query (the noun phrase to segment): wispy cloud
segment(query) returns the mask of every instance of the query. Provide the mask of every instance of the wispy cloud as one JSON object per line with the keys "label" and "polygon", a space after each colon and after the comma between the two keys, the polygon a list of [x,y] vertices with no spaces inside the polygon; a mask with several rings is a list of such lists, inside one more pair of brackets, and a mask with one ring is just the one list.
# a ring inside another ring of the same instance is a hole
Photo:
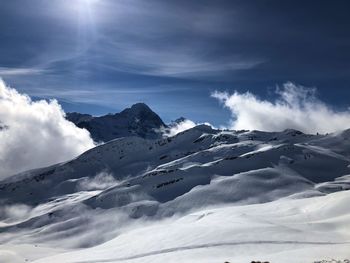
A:
{"label": "wispy cloud", "polygon": [[243,56],[239,54],[233,54],[222,57],[218,57],[208,56],[208,51],[204,51],[201,47],[195,47],[191,45],[183,46],[179,45],[170,49],[163,49],[143,41],[137,43],[133,43],[122,41],[117,41],[106,38],[104,44],[97,50],[108,57],[104,62],[109,68],[118,71],[145,75],[167,77],[190,78],[204,78],[223,75],[235,71],[251,69],[265,62],[266,59]]}
{"label": "wispy cloud", "polygon": [[[266,58],[244,55],[238,50],[225,54],[218,43],[229,34],[236,30],[227,21],[232,20],[234,11],[221,8],[213,8],[207,3],[195,12],[190,3],[183,7],[169,3],[160,2],[156,4],[137,0],[127,1],[112,1],[106,0],[95,4],[88,17],[82,17],[77,7],[81,5],[71,3],[62,5],[59,1],[52,1],[51,5],[45,4],[52,19],[60,21],[69,34],[63,38],[59,35],[53,35],[55,41],[49,40],[47,48],[37,53],[30,61],[34,68],[0,68],[0,74],[8,76],[45,73],[45,70],[49,70],[51,74],[74,75],[79,78],[79,74],[93,76],[100,74],[94,69],[104,67],[112,71],[128,73],[139,75],[183,78],[188,79],[209,78],[215,76],[220,76],[234,71],[251,69],[263,63]],[[73,22],[75,18],[79,28],[77,32],[72,30]],[[42,15],[43,9],[36,6],[38,15]],[[172,12],[174,8],[180,12]],[[73,10],[71,6],[76,6]]]}
{"label": "wispy cloud", "polygon": [[101,172],[97,174],[93,177],[86,177],[81,179],[78,184],[77,187],[78,190],[86,191],[95,190],[102,190],[112,186],[114,186],[119,183],[118,182],[113,176],[112,174],[107,171],[101,171]]}
{"label": "wispy cloud", "polygon": [[0,76],[12,76],[29,75],[33,75],[42,74],[46,72],[46,70],[45,69],[35,68],[16,68],[4,67],[0,67]]}
{"label": "wispy cloud", "polygon": [[105,106],[107,105],[112,106],[116,106],[117,99],[121,97],[126,100],[130,98],[131,99],[130,103],[135,103],[135,96],[142,100],[142,96],[153,96],[158,94],[185,91],[189,89],[189,87],[182,87],[162,85],[159,86],[139,88],[135,87],[123,88],[125,87],[117,88],[109,86],[99,85],[92,85],[85,89],[84,88],[76,89],[69,89],[60,87],[55,89],[49,89],[45,87],[35,87],[28,89],[31,95],[37,97],[50,99],[55,98],[61,100],[65,100],[70,102],[91,104]]}

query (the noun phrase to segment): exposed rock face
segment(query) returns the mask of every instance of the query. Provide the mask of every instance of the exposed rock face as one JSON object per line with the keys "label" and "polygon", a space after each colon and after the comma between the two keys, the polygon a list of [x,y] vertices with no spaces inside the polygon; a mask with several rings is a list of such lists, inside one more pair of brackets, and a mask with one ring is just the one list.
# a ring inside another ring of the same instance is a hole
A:
{"label": "exposed rock face", "polygon": [[137,103],[119,113],[106,115],[99,117],[94,117],[88,114],[82,114],[74,112],[72,113],[67,113],[67,119],[76,124],[78,127],[87,129],[90,132],[93,139],[98,142],[106,142],[116,138],[124,137],[137,136],[148,139],[156,139],[161,137],[160,127],[166,127],[166,126],[160,117],[154,112],[144,103]]}

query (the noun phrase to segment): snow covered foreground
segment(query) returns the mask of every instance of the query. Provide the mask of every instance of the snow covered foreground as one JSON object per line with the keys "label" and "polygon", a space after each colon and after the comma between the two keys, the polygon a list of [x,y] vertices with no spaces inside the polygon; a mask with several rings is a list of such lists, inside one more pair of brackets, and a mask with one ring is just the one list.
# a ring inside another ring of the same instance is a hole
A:
{"label": "snow covered foreground", "polygon": [[150,141],[139,138],[124,138],[115,140],[95,148],[69,162],[12,176],[0,183],[0,262],[226,262],[249,262],[253,260],[300,263],[332,258],[343,259],[350,257],[350,192],[345,190],[350,188],[349,166],[350,162],[350,132],[346,131],[336,134],[312,136],[292,130],[275,133],[252,131],[224,131],[214,130],[206,126],[198,126],[173,137],[160,140]]}

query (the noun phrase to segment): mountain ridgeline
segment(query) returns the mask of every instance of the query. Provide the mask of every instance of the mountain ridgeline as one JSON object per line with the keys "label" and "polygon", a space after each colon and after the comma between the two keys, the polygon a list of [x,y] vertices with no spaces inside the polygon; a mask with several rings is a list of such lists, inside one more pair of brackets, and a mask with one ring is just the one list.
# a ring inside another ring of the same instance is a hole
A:
{"label": "mountain ridgeline", "polygon": [[167,127],[167,126],[158,115],[154,112],[144,103],[137,103],[119,113],[109,114],[103,116],[97,117],[87,114],[83,114],[75,112],[71,113],[67,113],[66,118],[77,126],[88,130],[93,138],[96,142],[106,142],[117,138],[135,136],[147,139],[158,139],[162,137],[161,129]]}
{"label": "mountain ridgeline", "polygon": [[[100,117],[80,114],[68,114],[69,118],[79,126],[88,128],[95,139],[108,141],[67,162],[21,173],[0,181],[0,262],[16,263],[21,262],[52,263],[143,262],[168,262],[166,256],[170,258],[169,262],[192,262],[204,248],[208,254],[199,254],[205,263],[214,262],[250,262],[252,250],[257,251],[253,256],[269,258],[270,262],[295,263],[284,259],[295,259],[302,253],[308,257],[298,263],[311,263],[319,257],[319,251],[324,251],[324,256],[348,256],[350,236],[348,232],[350,219],[348,210],[350,181],[350,130],[326,135],[309,135],[292,129],[278,132],[218,130],[206,125],[199,125],[171,137],[154,139],[162,135],[155,130],[165,123],[144,104],[137,104],[119,113]],[[284,260],[276,259],[276,251],[284,253],[278,256]],[[243,260],[230,260],[243,255]],[[2,255],[1,246],[6,250]],[[237,255],[233,254],[239,246]],[[185,259],[179,261],[179,255]]]}

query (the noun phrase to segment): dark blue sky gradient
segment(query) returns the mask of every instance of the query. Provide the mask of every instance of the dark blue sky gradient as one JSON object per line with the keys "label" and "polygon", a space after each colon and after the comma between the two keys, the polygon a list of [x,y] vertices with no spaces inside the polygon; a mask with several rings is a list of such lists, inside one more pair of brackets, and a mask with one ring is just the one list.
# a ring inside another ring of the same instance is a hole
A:
{"label": "dark blue sky gradient", "polygon": [[147,102],[166,122],[184,116],[198,122],[208,121],[216,125],[225,124],[229,119],[230,113],[219,105],[209,94],[215,90],[226,91],[250,91],[265,99],[274,100],[272,91],[275,87],[289,81],[306,86],[317,87],[319,97],[336,108],[343,109],[349,107],[350,89],[350,32],[349,1],[294,1],[264,0],[248,1],[220,0],[216,1],[198,0],[155,1],[151,0],[12,0],[2,2],[0,8],[0,76],[11,86],[36,98],[58,98],[66,111],[86,112],[98,115],[118,111],[139,101]]}

